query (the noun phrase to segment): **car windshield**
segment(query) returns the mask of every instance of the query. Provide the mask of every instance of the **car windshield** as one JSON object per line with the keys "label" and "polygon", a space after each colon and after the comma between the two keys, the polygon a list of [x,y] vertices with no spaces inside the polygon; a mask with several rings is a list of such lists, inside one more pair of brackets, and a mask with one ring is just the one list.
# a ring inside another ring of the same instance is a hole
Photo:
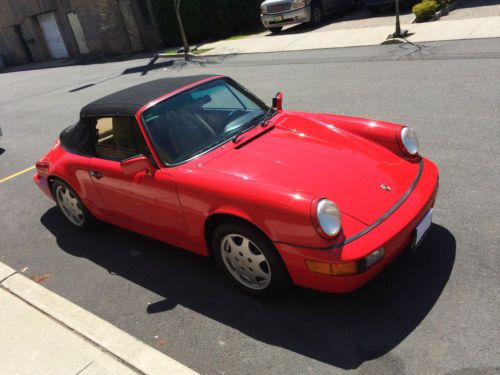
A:
{"label": "car windshield", "polygon": [[174,165],[184,162],[231,139],[256,125],[264,119],[269,109],[265,104],[249,92],[228,78],[222,78],[201,85],[160,102],[145,111],[142,116],[143,123],[161,160],[168,165]]}

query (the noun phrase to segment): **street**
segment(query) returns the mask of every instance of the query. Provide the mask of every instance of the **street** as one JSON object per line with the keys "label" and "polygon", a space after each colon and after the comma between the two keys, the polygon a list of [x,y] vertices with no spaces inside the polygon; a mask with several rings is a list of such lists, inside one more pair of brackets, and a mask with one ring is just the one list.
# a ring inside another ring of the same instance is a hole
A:
{"label": "street", "polygon": [[201,374],[329,374],[352,370],[356,373],[383,374],[491,374],[500,372],[500,255],[500,170],[497,163],[500,157],[500,38],[488,39],[345,48],[205,58],[186,64],[159,59],[153,62],[143,56],[122,61],[99,61],[93,64],[8,72],[0,75],[0,105],[2,115],[0,145],[0,180],[33,165],[51,146],[62,129],[77,121],[81,107],[100,97],[147,80],[184,75],[219,73],[229,75],[268,103],[277,91],[284,91],[284,109],[335,113],[383,120],[409,125],[417,130],[424,155],[436,162],[440,169],[440,186],[431,232],[415,254],[403,254],[366,287],[348,295],[333,295],[295,288],[279,299],[259,300],[245,295],[232,286],[212,261],[104,223],[91,233],[79,233],[68,224],[55,206],[32,182],[32,170],[0,183],[0,261],[31,277],[41,277],[43,286],[104,319]]}

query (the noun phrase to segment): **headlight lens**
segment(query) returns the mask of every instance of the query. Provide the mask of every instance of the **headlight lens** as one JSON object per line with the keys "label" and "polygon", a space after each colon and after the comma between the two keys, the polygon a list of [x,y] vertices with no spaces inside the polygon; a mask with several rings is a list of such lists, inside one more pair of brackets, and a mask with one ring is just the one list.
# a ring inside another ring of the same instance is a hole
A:
{"label": "headlight lens", "polygon": [[324,198],[319,201],[316,208],[316,213],[318,222],[321,229],[327,236],[333,237],[337,235],[340,231],[341,227],[341,222],[340,213],[337,207],[333,202],[329,200]]}
{"label": "headlight lens", "polygon": [[308,2],[307,0],[294,0],[292,3],[291,9],[297,9],[302,8],[306,6]]}
{"label": "headlight lens", "polygon": [[266,6],[262,5],[261,6],[261,12],[262,14],[266,14],[267,12]]}
{"label": "headlight lens", "polygon": [[416,133],[412,128],[404,127],[401,131],[401,140],[404,147],[406,151],[407,152],[411,155],[417,155],[419,150],[419,144],[418,139]]}

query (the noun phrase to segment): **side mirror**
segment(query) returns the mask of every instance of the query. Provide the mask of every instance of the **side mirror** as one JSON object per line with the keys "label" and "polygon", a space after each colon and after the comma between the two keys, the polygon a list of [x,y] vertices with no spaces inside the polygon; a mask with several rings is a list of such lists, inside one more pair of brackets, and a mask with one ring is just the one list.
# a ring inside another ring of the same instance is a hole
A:
{"label": "side mirror", "polygon": [[147,175],[153,175],[155,168],[147,157],[143,155],[135,156],[121,161],[120,165],[124,174],[129,175],[145,171]]}
{"label": "side mirror", "polygon": [[272,106],[275,110],[282,111],[283,95],[283,93],[282,92],[278,92],[273,99],[272,104]]}

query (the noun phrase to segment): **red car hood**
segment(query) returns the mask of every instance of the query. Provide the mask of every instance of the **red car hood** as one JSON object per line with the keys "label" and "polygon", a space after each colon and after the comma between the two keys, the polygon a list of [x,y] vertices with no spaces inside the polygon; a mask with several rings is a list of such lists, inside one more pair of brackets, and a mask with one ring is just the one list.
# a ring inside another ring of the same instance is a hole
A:
{"label": "red car hood", "polygon": [[[404,159],[379,145],[352,134],[339,130],[333,126],[324,124],[303,116],[291,115],[280,121],[275,128],[239,148],[234,149],[204,163],[200,167],[209,170],[227,174],[246,180],[287,188],[294,192],[303,192],[319,197],[326,197],[336,203],[341,211],[369,225],[389,210],[408,189],[416,177],[419,168],[418,164]],[[390,192],[381,188],[381,184],[390,185]]]}

